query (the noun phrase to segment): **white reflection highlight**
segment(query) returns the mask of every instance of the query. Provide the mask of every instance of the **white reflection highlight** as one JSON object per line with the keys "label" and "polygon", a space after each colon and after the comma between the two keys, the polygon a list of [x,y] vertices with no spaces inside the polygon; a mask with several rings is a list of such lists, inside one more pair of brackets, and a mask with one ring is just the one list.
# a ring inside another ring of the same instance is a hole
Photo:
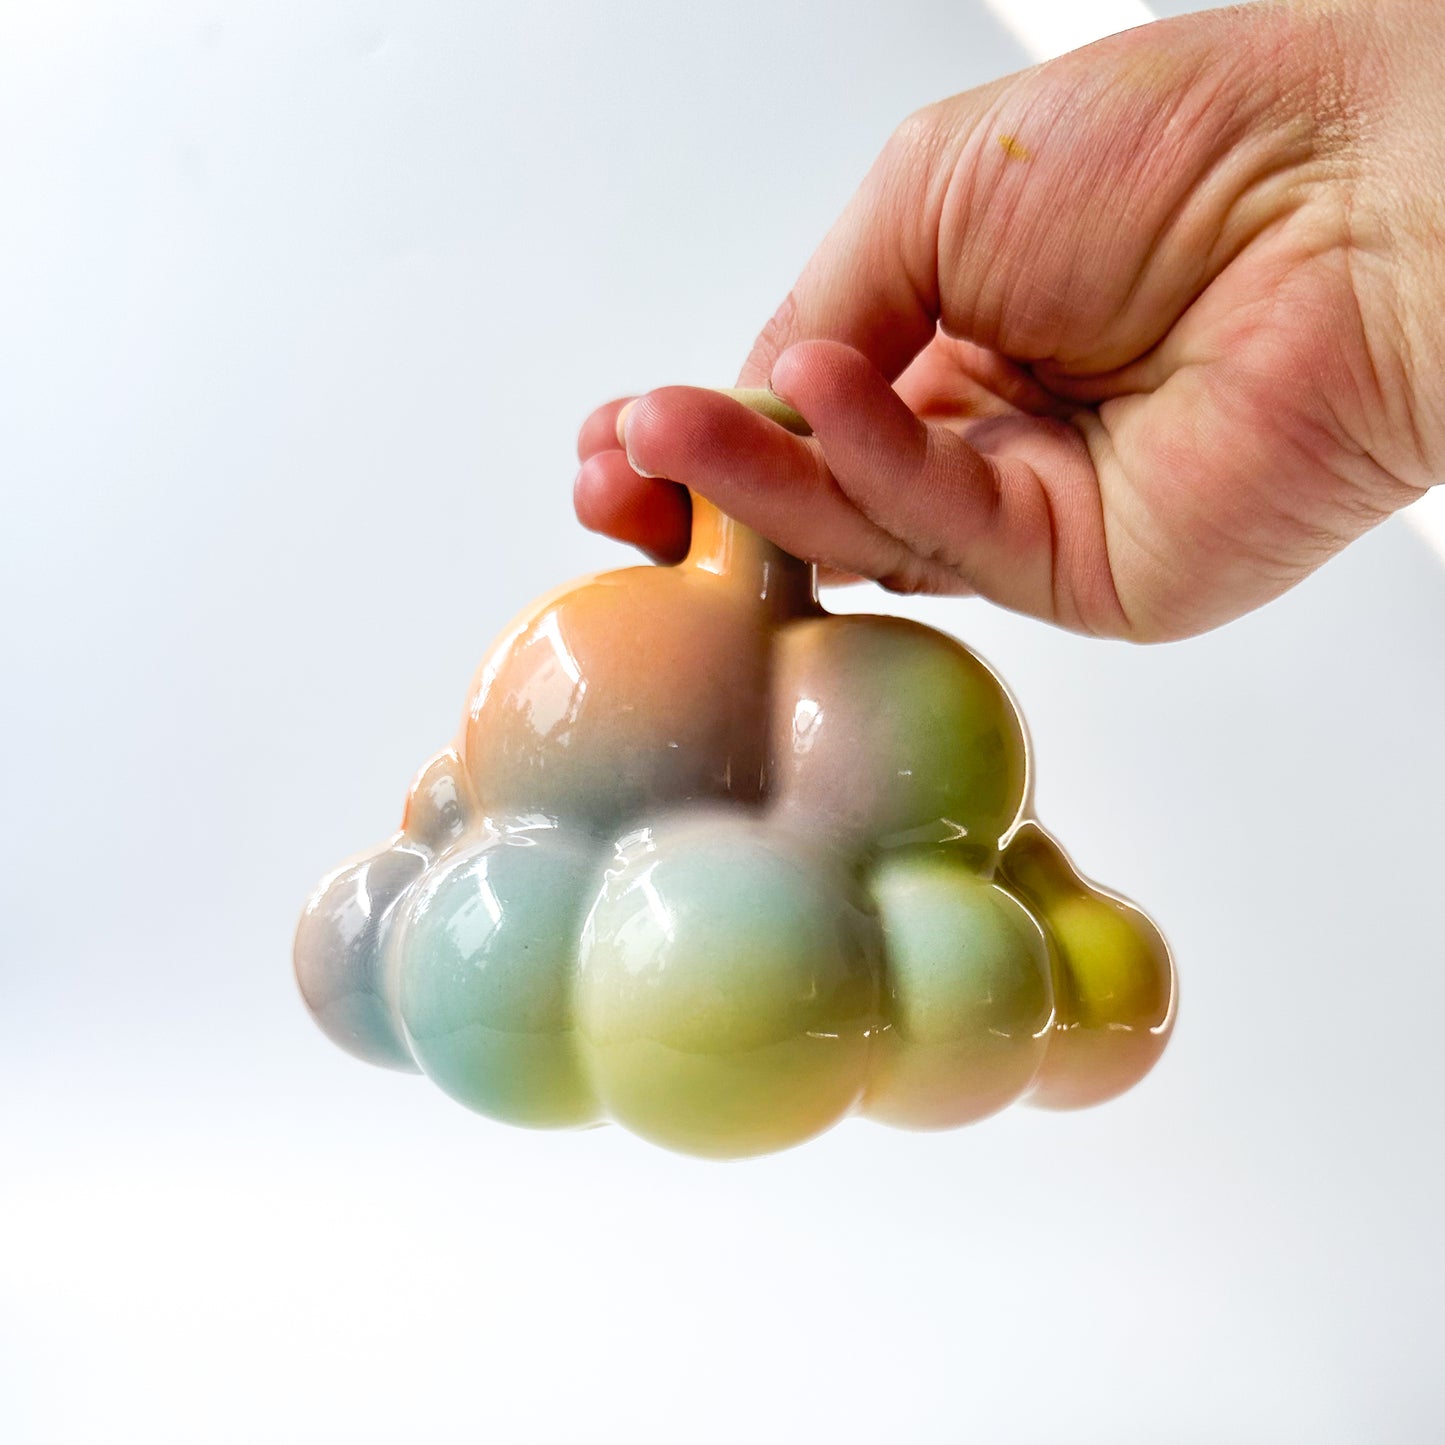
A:
{"label": "white reflection highlight", "polygon": [[658,892],[652,878],[656,864],[645,870],[635,886],[646,896],[649,910],[663,935],[669,943],[676,942],[675,920],[667,905]]}
{"label": "white reflection highlight", "polygon": [[500,926],[503,912],[502,907],[484,872],[478,878],[478,897],[489,916],[494,926]]}
{"label": "white reflection highlight", "polygon": [[814,743],[823,715],[820,704],[814,699],[802,698],[795,705],[792,727],[794,752],[800,754],[806,754]]}
{"label": "white reflection highlight", "polygon": [[587,685],[575,656],[571,652],[562,635],[557,612],[552,612],[538,628],[538,634],[544,637],[551,643],[558,665],[569,679],[581,692],[585,692]]}
{"label": "white reflection highlight", "polygon": [[344,944],[349,946],[357,940],[365,929],[371,918],[372,902],[364,874],[359,872],[350,891],[344,902],[333,914],[335,925]]}

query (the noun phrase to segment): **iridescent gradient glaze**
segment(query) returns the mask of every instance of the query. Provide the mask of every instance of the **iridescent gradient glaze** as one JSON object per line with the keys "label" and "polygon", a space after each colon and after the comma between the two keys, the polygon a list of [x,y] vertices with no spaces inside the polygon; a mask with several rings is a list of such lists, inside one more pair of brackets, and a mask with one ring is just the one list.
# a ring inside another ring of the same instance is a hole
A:
{"label": "iridescent gradient glaze", "polygon": [[[567,1129],[613,1120],[668,1148],[716,1158],[758,1154],[801,1143],[854,1112],[906,1129],[955,1128],[1021,1100],[1060,1109],[1101,1102],[1137,1083],[1162,1052],[1175,1016],[1175,975],[1164,939],[1140,910],[1084,880],[1031,815],[1030,755],[1020,714],[989,667],[956,640],[903,618],[830,615],[818,604],[814,571],[695,499],[693,549],[678,568],[631,568],[575,583],[540,599],[502,635],[476,677],[457,742],[426,763],[412,786],[399,833],[325,877],[307,905],[296,936],[295,967],[303,998],[325,1033],[373,1064],[421,1071],[470,1109],[513,1124]],[[772,398],[744,397],[783,424],[802,429]]]}

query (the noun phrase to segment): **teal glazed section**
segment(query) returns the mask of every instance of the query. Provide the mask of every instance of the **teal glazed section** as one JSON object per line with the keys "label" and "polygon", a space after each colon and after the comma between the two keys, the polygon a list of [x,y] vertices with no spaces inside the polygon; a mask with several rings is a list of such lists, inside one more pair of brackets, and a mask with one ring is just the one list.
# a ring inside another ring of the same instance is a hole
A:
{"label": "teal glazed section", "polygon": [[601,866],[596,845],[553,828],[532,828],[508,833],[462,850],[432,871],[412,900],[399,948],[400,1013],[413,1054],[425,1073],[453,1097],[478,1112],[507,1123],[540,1127],[575,1127],[598,1121],[599,1109],[579,1063],[571,997],[581,914]]}

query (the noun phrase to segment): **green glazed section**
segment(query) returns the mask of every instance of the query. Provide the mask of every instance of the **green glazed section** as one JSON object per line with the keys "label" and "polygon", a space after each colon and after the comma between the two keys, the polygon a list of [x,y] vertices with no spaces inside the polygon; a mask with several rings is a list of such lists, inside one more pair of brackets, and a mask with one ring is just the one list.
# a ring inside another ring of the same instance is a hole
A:
{"label": "green glazed section", "polygon": [[596,888],[597,853],[552,830],[538,830],[472,848],[439,867],[416,899],[401,938],[400,1013],[417,1063],[449,1094],[476,1111],[505,1122],[536,1127],[567,1127],[596,1123],[600,1113],[581,1069],[572,1017],[572,993],[577,942],[586,903]]}
{"label": "green glazed section", "polygon": [[827,617],[791,623],[780,639],[773,732],[770,748],[772,787],[788,811],[799,811],[841,837],[873,845],[928,839],[963,839],[988,856],[1018,816],[1028,792],[1028,749],[1022,723],[1013,702],[985,662],[955,640],[906,619],[875,616]]}
{"label": "green glazed section", "polygon": [[872,1118],[903,1128],[947,1128],[967,1124],[1005,1107],[1027,1090],[1043,1061],[1054,1017],[1052,972],[1047,942],[1036,919],[1008,890],[981,878],[965,866],[936,852],[885,858],[873,878],[872,891],[879,910],[887,956],[885,1006],[887,1025],[875,1049],[864,1111]]}
{"label": "green glazed section", "polygon": [[1089,1106],[1116,1096],[1136,1084],[1158,1060],[1172,1027],[1175,1008],[1175,974],[1167,944],[1151,920],[1135,906],[1097,888],[1079,874],[1052,838],[1035,822],[1022,825],[1002,857],[1001,870],[1009,885],[1023,897],[1044,927],[1052,943],[1056,965],[1055,992],[1058,1018],[1054,1037],[1030,1102],[1047,1107],[1070,1108]]}
{"label": "green glazed section", "polygon": [[881,964],[876,922],[847,878],[800,847],[797,839],[771,833],[758,821],[718,816],[660,828],[609,873],[583,933],[577,1006],[595,1087],[609,1116],[651,1141],[686,1152],[725,1158],[788,1148],[826,1129],[853,1108],[864,1085],[870,1036],[877,1022]]}

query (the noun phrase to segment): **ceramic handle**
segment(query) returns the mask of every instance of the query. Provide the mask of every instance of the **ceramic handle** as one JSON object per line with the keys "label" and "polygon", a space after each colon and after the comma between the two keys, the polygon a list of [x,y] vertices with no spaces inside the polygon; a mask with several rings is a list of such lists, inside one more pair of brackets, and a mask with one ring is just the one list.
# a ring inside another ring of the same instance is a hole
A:
{"label": "ceramic handle", "polygon": [[[799,613],[817,610],[815,567],[797,559],[720,511],[711,501],[694,492],[692,499],[692,544],[685,564],[729,578],[772,612]],[[797,436],[812,436],[811,429],[801,415],[766,388],[714,388],[717,393],[734,399]]]}
{"label": "ceramic handle", "polygon": [[795,435],[806,437],[812,435],[811,429],[801,415],[770,391],[763,388],[715,388],[719,393],[730,397],[771,420]]}

